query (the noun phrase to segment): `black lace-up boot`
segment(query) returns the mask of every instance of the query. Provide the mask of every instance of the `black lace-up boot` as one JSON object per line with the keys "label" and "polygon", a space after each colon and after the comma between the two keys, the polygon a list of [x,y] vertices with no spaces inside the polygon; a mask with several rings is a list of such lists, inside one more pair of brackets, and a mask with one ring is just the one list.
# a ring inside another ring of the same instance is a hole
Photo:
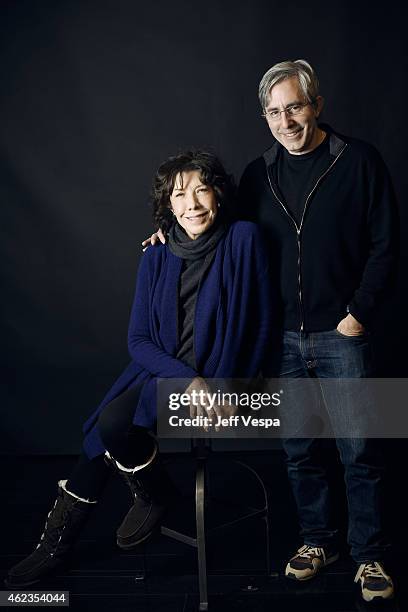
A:
{"label": "black lace-up boot", "polygon": [[65,488],[67,480],[60,480],[58,484],[58,495],[54,505],[49,513],[42,536],[35,550],[26,558],[9,570],[8,576],[5,581],[6,586],[10,588],[23,588],[37,582],[44,577],[52,573],[62,565],[68,553],[74,544],[81,529],[92,508],[96,502],[85,500],[76,496]]}
{"label": "black lace-up boot", "polygon": [[147,540],[160,526],[169,504],[176,495],[176,489],[162,465],[158,455],[157,444],[151,458],[146,464],[132,468],[125,468],[106,451],[105,460],[123,479],[129,487],[132,495],[133,504],[117,531],[117,545],[123,549],[129,549]]}

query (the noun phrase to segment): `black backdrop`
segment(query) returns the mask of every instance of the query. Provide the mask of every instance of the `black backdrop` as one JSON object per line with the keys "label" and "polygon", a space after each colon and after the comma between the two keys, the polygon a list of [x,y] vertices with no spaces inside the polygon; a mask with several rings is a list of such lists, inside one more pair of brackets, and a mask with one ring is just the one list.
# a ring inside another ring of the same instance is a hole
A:
{"label": "black backdrop", "polygon": [[[390,168],[399,200],[403,235],[407,224],[405,202],[407,193],[406,146],[407,63],[405,21],[399,4],[350,1],[278,2],[269,0],[192,2],[187,0],[139,2],[128,0],[74,0],[0,1],[0,62],[1,334],[1,451],[7,453],[68,453],[80,450],[80,426],[128,361],[126,345],[127,324],[142,239],[151,233],[150,213],[147,204],[151,178],[159,161],[189,145],[215,149],[238,179],[246,163],[270,146],[271,137],[259,114],[257,84],[268,66],[285,59],[307,58],[317,70],[326,102],[324,119],[341,132],[368,140],[378,147]],[[379,314],[374,341],[380,375],[408,376],[405,356],[407,292],[402,273],[398,290]],[[402,243],[402,271],[407,263],[406,236]]]}

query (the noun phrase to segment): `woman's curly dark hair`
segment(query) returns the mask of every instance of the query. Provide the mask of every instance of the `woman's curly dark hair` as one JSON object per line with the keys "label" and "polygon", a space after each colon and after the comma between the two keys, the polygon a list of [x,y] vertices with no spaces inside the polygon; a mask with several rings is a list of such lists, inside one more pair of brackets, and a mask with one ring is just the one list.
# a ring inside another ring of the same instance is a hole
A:
{"label": "woman's curly dark hair", "polygon": [[152,197],[153,217],[156,229],[160,229],[166,234],[174,221],[174,217],[170,208],[170,196],[173,191],[176,177],[184,172],[199,170],[201,182],[206,185],[211,186],[214,190],[224,216],[231,217],[236,190],[232,175],[227,174],[220,160],[211,153],[199,150],[190,150],[169,158],[158,168],[153,184]]}

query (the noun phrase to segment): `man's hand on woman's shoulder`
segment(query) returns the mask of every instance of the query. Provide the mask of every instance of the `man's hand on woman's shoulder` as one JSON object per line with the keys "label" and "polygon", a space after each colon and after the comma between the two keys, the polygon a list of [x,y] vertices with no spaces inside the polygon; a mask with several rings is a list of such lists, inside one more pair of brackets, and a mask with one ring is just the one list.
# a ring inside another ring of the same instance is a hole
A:
{"label": "man's hand on woman's shoulder", "polygon": [[162,244],[166,244],[166,239],[161,229],[154,233],[149,237],[142,242],[143,252],[150,246],[154,246],[157,242],[161,242]]}

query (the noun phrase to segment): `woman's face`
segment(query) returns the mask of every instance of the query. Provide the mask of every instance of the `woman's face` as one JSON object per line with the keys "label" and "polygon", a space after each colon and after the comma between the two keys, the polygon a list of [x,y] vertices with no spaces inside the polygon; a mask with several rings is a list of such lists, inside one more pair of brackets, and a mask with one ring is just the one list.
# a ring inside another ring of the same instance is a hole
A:
{"label": "woman's face", "polygon": [[195,170],[181,173],[177,175],[174,186],[173,191],[170,196],[170,204],[179,224],[183,227],[189,237],[194,240],[201,234],[207,230],[214,222],[217,212],[217,206],[216,195],[212,187],[202,183],[199,171]]}

